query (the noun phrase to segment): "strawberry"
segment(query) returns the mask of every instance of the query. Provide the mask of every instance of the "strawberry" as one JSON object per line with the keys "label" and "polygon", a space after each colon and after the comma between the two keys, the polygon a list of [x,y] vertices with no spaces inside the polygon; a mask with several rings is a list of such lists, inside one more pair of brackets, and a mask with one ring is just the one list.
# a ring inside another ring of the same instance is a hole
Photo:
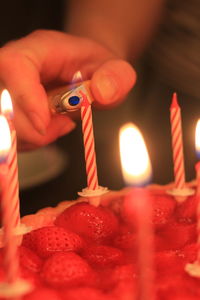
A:
{"label": "strawberry", "polygon": [[35,253],[30,249],[27,248],[23,246],[20,246],[19,249],[19,257],[21,266],[23,266],[33,272],[39,272],[41,268],[42,264],[42,262],[41,260],[36,253]]}
{"label": "strawberry", "polygon": [[54,253],[58,252],[59,251],[78,251],[82,248],[83,244],[82,240],[76,233],[66,230],[63,228],[55,226],[48,226],[50,227],[45,227],[38,229],[34,231],[34,237],[35,249],[38,255],[44,258],[48,257]]}
{"label": "strawberry", "polygon": [[137,234],[131,232],[128,228],[129,227],[123,227],[125,228],[121,229],[119,235],[116,236],[113,242],[114,242],[114,245],[119,248],[125,250],[134,250],[136,249],[137,239]]}
{"label": "strawberry", "polygon": [[188,245],[187,245],[182,249],[181,254],[182,252],[182,257],[185,263],[190,263],[194,262],[197,258],[197,248],[198,250],[197,244],[193,243]]}
{"label": "strawberry", "polygon": [[32,231],[27,233],[23,235],[22,246],[26,246],[25,247],[35,251],[35,240],[34,236],[35,230]]}
{"label": "strawberry", "polygon": [[168,224],[160,233],[161,235],[165,240],[168,247],[168,249],[174,250],[175,249],[179,249],[190,243],[195,241],[196,239],[196,225],[194,224],[190,224],[178,223],[174,220]]}
{"label": "strawberry", "polygon": [[73,231],[82,236],[98,242],[107,240],[111,238],[116,234],[118,227],[118,220],[114,214],[106,208],[101,206],[97,207],[91,205],[87,203],[82,202],[72,206],[68,208],[62,213],[58,216],[55,222],[56,225],[64,228]]}
{"label": "strawberry", "polygon": [[52,287],[60,287],[76,285],[84,283],[89,282],[93,272],[87,262],[82,258],[78,255],[72,252],[62,252],[51,255],[45,262],[42,269],[41,276],[45,283],[46,283]]}
{"label": "strawberry", "polygon": [[132,264],[128,264],[124,265],[116,266],[112,271],[112,273],[110,277],[110,280],[114,282],[130,280],[132,280],[136,278],[136,267]]}
{"label": "strawberry", "polygon": [[67,290],[63,295],[63,299],[66,300],[86,300],[90,299],[91,300],[114,300],[114,298],[112,298],[100,291],[100,290],[88,287],[77,287],[79,288]]}
{"label": "strawberry", "polygon": [[190,197],[189,196],[187,200],[177,206],[176,211],[176,215],[178,222],[182,222],[189,223],[195,222],[196,218],[196,212],[198,200],[198,198],[195,194],[195,196]]}
{"label": "strawberry", "polygon": [[83,255],[86,260],[93,266],[103,268],[109,266],[113,266],[122,262],[124,257],[122,251],[116,248],[108,246],[98,245],[94,245],[96,246],[92,246],[86,249],[85,253]]}
{"label": "strawberry", "polygon": [[54,290],[49,288],[44,287],[40,287],[42,288],[37,289],[26,295],[23,299],[24,300],[40,300],[38,299],[45,300],[61,300],[61,298],[58,293]]}
{"label": "strawberry", "polygon": [[136,221],[137,217],[136,212],[137,212],[136,207],[137,207],[133,200],[131,202],[131,198],[136,201],[139,201],[141,196],[142,197],[146,196],[145,197],[148,201],[152,203],[152,215],[153,223],[156,229],[164,226],[170,219],[174,211],[176,204],[176,203],[172,197],[166,195],[160,196],[160,194],[155,195],[151,192],[142,190],[143,189],[134,189],[133,192],[130,197],[126,197],[124,200],[124,203],[121,210],[121,214],[124,221],[133,227],[137,226]]}
{"label": "strawberry", "polygon": [[155,227],[155,228],[159,228],[166,224],[170,219],[174,211],[176,204],[176,203],[172,197],[166,195],[166,196],[159,197],[161,196],[155,196],[151,198],[153,211],[153,223]]}

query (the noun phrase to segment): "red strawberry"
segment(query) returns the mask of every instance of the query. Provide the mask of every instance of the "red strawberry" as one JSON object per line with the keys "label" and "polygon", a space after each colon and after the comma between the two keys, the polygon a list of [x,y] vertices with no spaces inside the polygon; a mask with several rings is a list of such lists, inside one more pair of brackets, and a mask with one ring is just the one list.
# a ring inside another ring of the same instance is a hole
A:
{"label": "red strawberry", "polygon": [[55,222],[56,226],[60,226],[73,231],[87,238],[97,241],[103,241],[107,240],[115,235],[117,231],[118,227],[118,221],[116,217],[112,212],[105,208],[100,206],[98,207],[93,206],[87,203],[79,203],[66,209],[62,214],[58,216]]}
{"label": "red strawberry", "polygon": [[182,257],[185,263],[190,263],[194,262],[197,258],[197,248],[198,250],[197,244],[193,243],[191,244],[190,244],[184,247],[181,252],[182,253]]}
{"label": "red strawberry", "polygon": [[119,235],[116,236],[114,240],[114,244],[115,246],[124,250],[132,250],[136,249],[137,239],[137,234],[133,233],[126,227],[124,227],[122,231],[121,229]]}
{"label": "red strawberry", "polygon": [[113,266],[122,262],[124,257],[122,251],[116,248],[108,246],[98,245],[94,245],[96,246],[92,246],[86,249],[85,253],[83,255],[84,257],[88,262],[96,267],[100,267],[102,268],[106,266]]}
{"label": "red strawberry", "polygon": [[111,281],[116,282],[121,281],[132,280],[136,278],[136,269],[134,265],[132,264],[125,264],[127,265],[116,266],[112,271],[110,278]]}
{"label": "red strawberry", "polygon": [[42,264],[42,262],[40,258],[39,258],[37,254],[36,254],[31,250],[23,246],[20,246],[19,249],[19,254],[20,262],[21,266],[23,266],[33,272],[39,272],[41,268]]}
{"label": "red strawberry", "polygon": [[66,230],[63,228],[55,226],[51,226],[49,227],[45,227],[38,229],[34,231],[34,237],[35,249],[38,254],[42,257],[48,257],[54,253],[58,252],[59,251],[78,251],[82,248],[83,244],[82,240],[76,233]]}
{"label": "red strawberry", "polygon": [[75,289],[71,289],[62,294],[64,300],[96,300],[114,300],[114,299],[103,293],[99,290],[93,288],[87,287],[79,287]]}
{"label": "red strawberry", "polygon": [[173,221],[167,225],[160,233],[161,235],[165,240],[168,247],[168,249],[179,249],[190,243],[195,241],[196,239],[196,225],[194,224],[186,224],[178,223],[174,221]]}
{"label": "red strawberry", "polygon": [[190,197],[188,197],[188,199],[182,203],[177,206],[176,211],[176,216],[178,221],[180,222],[184,222],[188,223],[195,222],[196,218],[196,212],[198,200],[198,197],[194,196]]}
{"label": "red strawberry", "polygon": [[155,196],[152,198],[153,216],[153,223],[155,227],[155,228],[159,228],[166,224],[170,219],[174,211],[176,204],[176,203],[172,197],[166,195],[166,196],[159,197],[161,196]]}
{"label": "red strawberry", "polygon": [[[159,228],[166,224],[170,219],[174,211],[176,204],[176,203],[172,197],[168,196],[153,195],[152,192],[146,191],[145,196],[148,200],[148,201],[152,203],[152,213],[153,223],[156,228]],[[125,221],[127,223],[131,225],[132,226],[137,226],[136,221],[136,209],[134,203],[134,201],[131,201],[131,197],[126,197],[124,200],[124,204],[121,211],[122,217]],[[144,190],[140,189],[135,189],[131,195],[133,198],[133,200],[139,201],[140,197],[144,197]]]}
{"label": "red strawberry", "polygon": [[155,258],[155,265],[158,272],[159,270],[159,275],[160,277],[160,273],[165,274],[172,274],[170,273],[176,271],[180,271],[184,272],[184,264],[181,257],[179,257],[179,255],[178,251],[174,251],[170,250],[171,251],[167,251],[157,252]]}
{"label": "red strawberry", "polygon": [[35,243],[34,236],[35,230],[34,230],[30,232],[25,234],[23,237],[22,244],[22,246],[24,246],[32,250],[35,250]]}
{"label": "red strawberry", "polygon": [[37,289],[30,293],[26,295],[23,299],[24,300],[61,300],[61,298],[57,292],[55,290],[44,287]]}
{"label": "red strawberry", "polygon": [[42,269],[41,276],[45,282],[49,285],[53,287],[59,287],[77,285],[83,283],[89,283],[90,279],[93,274],[93,272],[89,266],[87,262],[78,255],[72,252],[63,252],[54,254],[47,259],[44,264]]}

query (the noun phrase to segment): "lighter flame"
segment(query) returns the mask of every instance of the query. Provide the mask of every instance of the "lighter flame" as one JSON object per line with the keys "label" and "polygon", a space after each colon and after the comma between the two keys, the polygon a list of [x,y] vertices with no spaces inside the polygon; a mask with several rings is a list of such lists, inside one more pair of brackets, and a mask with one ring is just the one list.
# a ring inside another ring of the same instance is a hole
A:
{"label": "lighter flame", "polygon": [[197,153],[200,154],[200,118],[197,122],[195,134],[195,145]]}
{"label": "lighter flame", "polygon": [[72,83],[81,82],[83,80],[82,77],[81,71],[76,71],[78,72],[75,72],[72,79]]}
{"label": "lighter flame", "polygon": [[134,125],[132,123],[128,123],[123,126],[120,130],[120,152],[123,176],[126,184],[131,185],[143,185],[149,181],[151,177],[152,170],[150,161],[148,153],[142,136],[138,128]]}
{"label": "lighter flame", "polygon": [[11,137],[9,125],[6,119],[3,115],[0,115],[0,162],[2,162],[6,160],[8,154],[11,147]]}
{"label": "lighter flame", "polygon": [[4,89],[1,94],[1,113],[4,114],[10,114],[11,118],[13,114],[13,107],[11,98],[9,93],[8,90]]}

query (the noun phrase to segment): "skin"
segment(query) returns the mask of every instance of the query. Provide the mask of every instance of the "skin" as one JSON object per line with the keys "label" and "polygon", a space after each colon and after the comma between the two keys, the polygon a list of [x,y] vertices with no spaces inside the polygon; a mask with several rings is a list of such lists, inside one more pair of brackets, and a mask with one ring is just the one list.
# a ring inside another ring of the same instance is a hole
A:
{"label": "skin", "polygon": [[[84,79],[91,79],[91,90],[97,107],[111,107],[121,102],[136,82],[136,74],[133,68],[128,62],[131,52],[133,57],[137,57],[144,47],[159,19],[162,0],[128,0],[124,1],[124,9],[119,5],[120,1],[96,1],[85,0],[83,1],[71,1],[68,29],[69,34],[54,31],[38,30],[18,40],[10,42],[0,49],[0,78],[1,86],[8,89],[12,97],[15,115],[14,122],[17,133],[19,150],[28,150],[45,145],[70,132],[76,126],[70,115],[54,115],[50,113],[47,95],[47,89],[71,82],[74,73],[80,69]],[[132,11],[136,17],[134,19]]]}

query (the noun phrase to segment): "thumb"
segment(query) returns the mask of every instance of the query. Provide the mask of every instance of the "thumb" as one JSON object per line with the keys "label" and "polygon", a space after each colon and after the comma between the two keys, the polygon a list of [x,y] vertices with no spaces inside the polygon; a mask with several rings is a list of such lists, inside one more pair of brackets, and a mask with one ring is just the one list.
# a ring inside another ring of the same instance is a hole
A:
{"label": "thumb", "polygon": [[135,83],[136,79],[136,72],[129,63],[123,60],[116,59],[114,60],[110,60],[104,63],[94,74],[91,81],[91,87],[92,93],[94,97],[98,104],[103,105],[111,105],[119,103],[128,93]]}

